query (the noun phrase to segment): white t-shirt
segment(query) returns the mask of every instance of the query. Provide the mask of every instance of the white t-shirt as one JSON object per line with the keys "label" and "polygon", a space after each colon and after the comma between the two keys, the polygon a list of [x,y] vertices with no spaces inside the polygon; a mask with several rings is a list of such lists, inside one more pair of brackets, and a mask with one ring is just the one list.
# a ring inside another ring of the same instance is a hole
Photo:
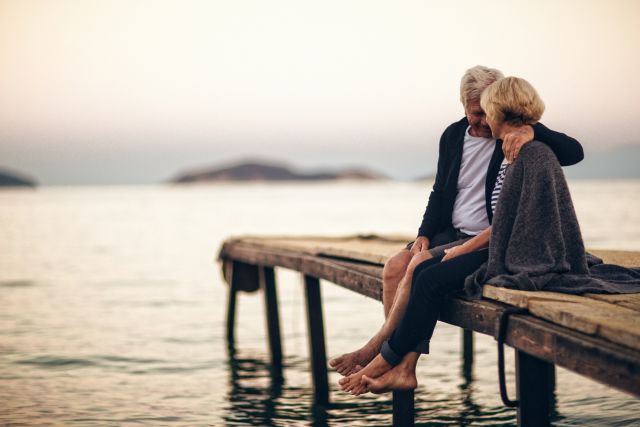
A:
{"label": "white t-shirt", "polygon": [[471,136],[467,127],[464,139],[463,150],[460,171],[457,186],[458,191],[454,205],[452,216],[452,225],[464,233],[470,235],[476,235],[489,226],[486,208],[485,189],[487,170],[495,148],[496,140],[491,138],[477,137]]}

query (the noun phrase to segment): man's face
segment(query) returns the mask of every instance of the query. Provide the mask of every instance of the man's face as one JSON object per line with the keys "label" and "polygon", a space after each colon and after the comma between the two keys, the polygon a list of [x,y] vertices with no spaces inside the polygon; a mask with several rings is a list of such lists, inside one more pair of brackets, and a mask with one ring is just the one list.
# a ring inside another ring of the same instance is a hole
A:
{"label": "man's face", "polygon": [[486,116],[480,105],[480,101],[470,101],[465,108],[465,113],[470,125],[470,133],[472,136],[489,138],[493,137],[492,136],[491,128],[487,125]]}

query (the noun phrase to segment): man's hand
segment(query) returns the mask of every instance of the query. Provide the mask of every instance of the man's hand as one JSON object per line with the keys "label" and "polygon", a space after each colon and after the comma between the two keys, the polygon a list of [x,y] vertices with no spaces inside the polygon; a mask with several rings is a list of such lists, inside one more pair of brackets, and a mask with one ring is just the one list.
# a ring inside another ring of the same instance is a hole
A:
{"label": "man's hand", "polygon": [[415,255],[420,252],[428,250],[429,246],[429,242],[430,243],[428,238],[424,236],[420,236],[418,237],[417,237],[413,244],[411,248],[411,255]]}
{"label": "man's hand", "polygon": [[512,163],[517,157],[523,145],[534,140],[534,134],[533,127],[529,125],[525,125],[505,135],[503,139],[502,148],[508,163]]}
{"label": "man's hand", "polygon": [[471,250],[466,245],[462,244],[463,245],[454,246],[448,249],[444,249],[445,255],[442,259],[442,262],[446,261],[458,256],[471,252]]}

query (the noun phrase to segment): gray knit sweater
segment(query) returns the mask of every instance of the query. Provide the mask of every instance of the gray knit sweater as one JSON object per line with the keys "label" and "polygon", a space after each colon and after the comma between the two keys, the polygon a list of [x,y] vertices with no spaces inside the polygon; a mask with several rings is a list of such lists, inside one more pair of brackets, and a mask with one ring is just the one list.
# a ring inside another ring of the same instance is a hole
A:
{"label": "gray knit sweater", "polygon": [[576,294],[591,293],[631,293],[640,292],[640,268],[627,268],[604,263],[594,256],[586,253],[568,187],[562,170],[553,152],[544,144],[535,141],[524,145],[516,161],[509,167],[497,204],[493,222],[488,261],[465,280],[465,292],[475,298],[481,297],[483,284],[488,283],[493,285],[524,290],[542,290]]}

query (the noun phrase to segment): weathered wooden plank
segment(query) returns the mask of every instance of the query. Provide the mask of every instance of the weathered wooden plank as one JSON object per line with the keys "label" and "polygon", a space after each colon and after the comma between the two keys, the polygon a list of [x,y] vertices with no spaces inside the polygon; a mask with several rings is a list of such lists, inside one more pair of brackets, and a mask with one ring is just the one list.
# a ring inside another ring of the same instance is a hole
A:
{"label": "weathered wooden plank", "polygon": [[527,308],[533,315],[577,331],[592,335],[597,335],[614,342],[640,350],[640,312],[603,301],[579,296],[540,291],[522,291],[485,285],[482,296],[522,308]]}
{"label": "weathered wooden plank", "polygon": [[640,293],[636,293],[634,294],[585,294],[584,297],[595,299],[623,307],[631,309],[635,311],[640,312]]}
{"label": "weathered wooden plank", "polygon": [[542,291],[523,291],[489,285],[483,285],[483,297],[501,302],[521,308],[528,308],[530,300],[558,302],[564,301],[567,302],[580,302],[585,300],[584,297],[573,295]]}
{"label": "weathered wooden plank", "polygon": [[356,262],[352,261],[335,259],[330,259],[334,264],[342,266],[358,272],[366,274],[373,277],[382,277],[383,267],[379,265],[363,264]]}
{"label": "weathered wooden plank", "polygon": [[317,255],[357,260],[383,265],[388,258],[404,247],[413,238],[407,237],[398,237],[392,238],[376,236],[355,236],[336,238],[309,237],[305,238],[258,238],[249,236],[226,241],[232,244],[236,243],[251,244],[258,248],[287,250],[309,255]]}
{"label": "weathered wooden plank", "polygon": [[529,311],[535,316],[546,319],[574,330],[593,335],[597,335],[617,343],[640,350],[640,313],[621,307],[611,308],[612,304],[592,302],[553,302],[532,300],[529,305]]}
{"label": "weathered wooden plank", "polygon": [[627,267],[640,267],[640,252],[636,251],[605,250],[599,249],[588,249],[589,252],[603,259],[604,262],[610,264],[615,264]]}
{"label": "weathered wooden plank", "polygon": [[[405,235],[382,236],[378,235],[356,235],[341,237],[301,236],[294,237],[288,236],[261,237],[257,236],[244,236],[228,239],[227,243],[231,244],[238,243],[250,244],[262,248],[291,250],[310,255],[321,255],[332,256],[383,264],[387,258],[403,248],[406,243],[413,240],[415,236]],[[593,249],[588,249],[591,253],[602,258],[606,262],[629,267],[634,266],[640,266],[640,251],[628,251]]]}
{"label": "weathered wooden plank", "polygon": [[382,301],[382,293],[381,278],[358,272],[348,267],[344,263],[338,263],[330,259],[301,255],[294,252],[275,250],[263,250],[252,245],[234,244],[225,248],[223,257],[240,260],[246,263],[252,263],[265,266],[279,266],[291,269],[315,277],[333,282],[363,295]]}

